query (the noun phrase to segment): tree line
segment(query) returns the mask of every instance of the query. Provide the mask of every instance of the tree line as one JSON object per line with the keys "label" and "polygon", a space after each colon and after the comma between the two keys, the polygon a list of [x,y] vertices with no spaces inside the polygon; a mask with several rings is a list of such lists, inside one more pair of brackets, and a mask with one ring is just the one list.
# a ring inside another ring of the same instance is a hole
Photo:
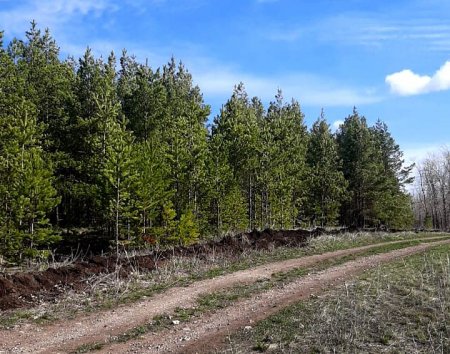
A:
{"label": "tree line", "polygon": [[238,84],[218,115],[208,124],[210,109],[186,68],[172,58],[165,66],[155,69],[138,62],[124,50],[118,61],[113,52],[106,58],[95,58],[89,47],[81,58],[61,60],[58,47],[48,30],[42,32],[33,21],[23,39],[14,39],[5,46],[0,35],[0,250],[4,257],[15,259],[33,257],[59,238],[60,229],[90,227],[116,240],[138,243],[188,244],[202,238],[257,228],[289,228],[308,225],[328,225],[404,227],[412,223],[411,201],[403,186],[411,181],[409,176],[412,166],[404,168],[401,150],[382,121],[371,127],[355,108],[336,132],[332,132],[323,112],[310,129],[306,126],[300,105],[295,99],[286,103],[280,90],[266,109],[259,98],[248,96],[243,84]]}
{"label": "tree line", "polygon": [[439,153],[429,156],[417,166],[417,177],[415,185],[414,198],[414,212],[417,227],[429,229],[450,230],[450,151],[446,148]]}

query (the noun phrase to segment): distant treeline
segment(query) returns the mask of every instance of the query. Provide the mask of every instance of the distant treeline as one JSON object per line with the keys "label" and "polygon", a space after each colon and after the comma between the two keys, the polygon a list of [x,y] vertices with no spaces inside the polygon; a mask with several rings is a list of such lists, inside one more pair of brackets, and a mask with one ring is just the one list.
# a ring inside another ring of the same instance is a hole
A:
{"label": "distant treeline", "polygon": [[336,132],[332,132],[322,113],[310,129],[306,127],[298,101],[285,102],[280,90],[266,109],[257,97],[249,98],[242,83],[238,84],[210,127],[207,123],[210,111],[187,69],[172,58],[168,64],[156,70],[139,63],[124,50],[117,64],[114,52],[107,59],[95,58],[89,48],[81,58],[60,60],[58,47],[48,30],[41,32],[33,22],[24,40],[15,39],[5,46],[0,38],[0,249],[4,257],[14,259],[43,255],[43,249],[59,238],[59,229],[84,227],[93,228],[116,240],[139,243],[188,244],[198,239],[256,228],[287,228],[312,225],[383,226],[399,228],[411,225],[413,220],[411,201],[403,186],[410,181],[410,167],[403,168],[402,153],[384,123],[379,121],[371,128],[355,108]]}
{"label": "distant treeline", "polygon": [[414,209],[416,222],[419,227],[430,229],[431,228],[441,230],[450,230],[450,150],[444,147],[441,152],[428,157],[417,167],[417,176],[414,195]]}

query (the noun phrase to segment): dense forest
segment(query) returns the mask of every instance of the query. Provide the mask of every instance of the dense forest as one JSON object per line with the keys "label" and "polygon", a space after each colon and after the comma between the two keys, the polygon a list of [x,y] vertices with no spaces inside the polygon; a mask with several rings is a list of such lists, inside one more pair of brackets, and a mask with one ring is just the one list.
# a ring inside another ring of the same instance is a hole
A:
{"label": "dense forest", "polygon": [[40,31],[34,21],[24,37],[4,44],[0,36],[0,252],[6,258],[15,260],[38,256],[52,243],[58,241],[62,230],[85,228],[108,236],[113,240],[133,243],[188,244],[200,239],[251,229],[336,225],[402,228],[413,224],[412,200],[403,187],[410,182],[411,166],[405,168],[400,149],[383,121],[369,127],[366,120],[355,108],[336,132],[331,130],[323,112],[310,129],[306,126],[300,104],[295,100],[284,102],[281,90],[266,108],[259,98],[248,96],[242,83],[238,84],[218,115],[209,120],[210,109],[186,68],[172,58],[162,69],[139,63],[124,50],[118,60],[113,52],[106,58],[95,58],[88,47],[82,58],[61,60],[58,47],[48,30]]}

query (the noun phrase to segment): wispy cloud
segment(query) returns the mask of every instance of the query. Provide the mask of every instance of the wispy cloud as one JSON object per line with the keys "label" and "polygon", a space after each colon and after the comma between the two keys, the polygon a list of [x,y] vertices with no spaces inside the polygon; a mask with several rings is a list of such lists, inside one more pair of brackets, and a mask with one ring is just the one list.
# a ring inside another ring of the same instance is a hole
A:
{"label": "wispy cloud", "polygon": [[[192,60],[192,70],[195,81],[206,94],[210,95],[226,97],[230,95],[235,85],[242,81],[245,85],[246,89],[250,96],[257,96],[266,101],[272,100],[278,88],[282,89],[283,93],[286,98],[296,98],[302,105],[315,106],[350,106],[376,103],[380,101],[384,98],[377,94],[375,90],[370,88],[356,88],[348,86],[344,83],[336,82],[329,78],[325,78],[315,75],[303,73],[292,73],[279,76],[263,76],[246,74],[232,68],[218,65],[214,66],[199,66]],[[205,71],[205,67],[210,68]]]}
{"label": "wispy cloud", "polygon": [[381,21],[380,23],[369,21],[365,23],[360,23],[361,27],[357,28],[350,28],[351,33],[344,31],[340,34],[344,35],[340,39],[343,41],[354,40],[361,45],[368,46],[380,46],[386,43],[399,42],[412,42],[419,46],[423,45],[428,49],[441,50],[446,49],[442,47],[443,41],[450,40],[450,24],[438,22],[431,20],[409,20],[407,21]]}
{"label": "wispy cloud", "polygon": [[[250,96],[257,96],[267,102],[272,100],[278,88],[282,89],[285,99],[295,98],[303,105],[322,107],[339,106],[348,106],[370,104],[378,102],[384,99],[375,89],[364,87],[355,87],[331,78],[303,72],[291,72],[278,75],[266,75],[246,72],[232,63],[225,63],[214,58],[198,54],[197,49],[184,46],[179,46],[175,51],[173,47],[149,47],[143,48],[132,42],[127,44],[127,50],[130,55],[135,55],[139,62],[144,62],[147,58],[151,67],[157,67],[166,64],[173,52],[178,54],[176,59],[181,59],[193,76],[194,81],[201,89],[208,98],[217,98],[224,100],[230,96],[234,88],[239,82],[243,82]],[[112,41],[97,41],[90,42],[89,46],[97,56],[101,55],[106,56],[113,50],[119,56],[122,48],[120,43]],[[86,47],[84,46],[71,45],[62,47],[63,51],[77,56],[81,56]]]}
{"label": "wispy cloud", "polygon": [[392,93],[404,96],[416,95],[438,91],[449,90],[450,88],[450,61],[447,61],[444,65],[431,76],[425,75],[419,75],[408,69],[386,76],[385,81],[390,87]]}
{"label": "wispy cloud", "polygon": [[382,47],[383,45],[402,42],[411,43],[424,50],[443,51],[450,51],[450,20],[432,18],[426,19],[422,18],[400,19],[375,16],[362,13],[345,13],[324,18],[314,23],[306,25],[302,24],[277,24],[265,30],[267,39],[275,41],[294,41],[307,38],[311,38],[317,41],[334,43],[338,43],[342,45],[372,47]]}
{"label": "wispy cloud", "polygon": [[114,10],[118,8],[113,2],[105,0],[46,0],[36,1],[28,0],[10,9],[6,8],[0,10],[0,22],[3,29],[7,30],[9,35],[22,35],[24,30],[28,29],[30,21],[34,19],[40,24],[53,30],[57,30],[61,25],[66,24],[70,20],[76,17],[82,17],[89,14],[98,15],[108,10]]}
{"label": "wispy cloud", "polygon": [[269,31],[266,35],[267,39],[274,41],[281,42],[294,42],[298,40],[308,32],[302,28],[286,28],[282,29],[278,28],[277,29],[273,29]]}

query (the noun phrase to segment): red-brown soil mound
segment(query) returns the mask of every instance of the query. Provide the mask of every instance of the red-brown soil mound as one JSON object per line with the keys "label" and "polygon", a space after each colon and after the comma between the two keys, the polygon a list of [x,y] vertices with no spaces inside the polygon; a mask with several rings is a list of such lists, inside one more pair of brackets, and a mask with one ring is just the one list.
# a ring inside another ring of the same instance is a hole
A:
{"label": "red-brown soil mound", "polygon": [[[111,256],[94,256],[82,261],[77,261],[68,266],[48,269],[40,272],[26,272],[0,275],[0,309],[5,310],[30,306],[37,298],[46,299],[53,299],[62,291],[68,287],[81,291],[86,285],[84,281],[90,276],[98,274],[103,274],[115,271],[116,267],[116,257]],[[304,230],[291,230],[277,231],[268,229],[263,231],[254,231],[233,236],[228,236],[219,241],[197,244],[187,247],[178,247],[160,252],[154,252],[148,255],[120,259],[120,275],[125,276],[130,272],[137,269],[141,271],[152,270],[160,263],[174,256],[194,256],[203,257],[213,252],[231,255],[240,253],[248,249],[268,249],[283,246],[305,246],[309,238],[323,233],[324,229],[317,229],[312,231]]]}

